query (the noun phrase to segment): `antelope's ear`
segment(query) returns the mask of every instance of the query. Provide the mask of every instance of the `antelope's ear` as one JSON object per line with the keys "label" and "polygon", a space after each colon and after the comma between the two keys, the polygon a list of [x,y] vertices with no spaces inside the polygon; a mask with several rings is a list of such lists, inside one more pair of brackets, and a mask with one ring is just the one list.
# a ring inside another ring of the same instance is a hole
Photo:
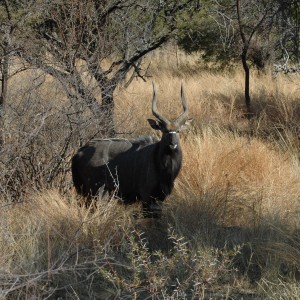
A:
{"label": "antelope's ear", "polygon": [[147,118],[148,122],[153,129],[157,130],[161,130],[161,123],[152,119],[148,119]]}
{"label": "antelope's ear", "polygon": [[189,119],[187,119],[184,124],[183,123],[180,127],[180,131],[182,131],[188,129],[191,124],[191,122],[194,120],[191,118]]}

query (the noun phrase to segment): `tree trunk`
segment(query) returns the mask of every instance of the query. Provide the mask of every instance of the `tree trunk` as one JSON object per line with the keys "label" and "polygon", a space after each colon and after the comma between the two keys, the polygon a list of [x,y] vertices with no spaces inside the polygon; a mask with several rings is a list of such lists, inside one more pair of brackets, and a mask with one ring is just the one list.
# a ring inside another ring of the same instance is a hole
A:
{"label": "tree trunk", "polygon": [[248,116],[248,118],[251,114],[251,106],[250,87],[250,71],[249,67],[247,63],[247,51],[245,50],[243,50],[242,55],[242,62],[245,74],[245,102],[247,110]]}
{"label": "tree trunk", "polygon": [[[11,35],[13,31],[12,26],[8,26],[5,31],[2,47],[3,51],[3,59],[1,63],[1,74],[2,72],[1,85],[0,106],[0,113],[1,123],[2,121],[2,117],[5,101],[6,103],[7,96],[7,92],[8,78],[9,74],[8,74],[11,43]],[[10,8],[8,0],[5,0],[4,3],[8,20],[11,21],[11,17]],[[2,134],[1,137],[2,139]]]}
{"label": "tree trunk", "polygon": [[104,112],[103,117],[106,120],[103,123],[106,128],[105,129],[108,135],[112,137],[115,136],[114,114],[114,101],[113,94],[116,87],[116,86],[109,85],[108,87],[106,86],[102,86],[101,88],[102,104],[102,111]]}
{"label": "tree trunk", "polygon": [[1,67],[2,78],[1,79],[1,86],[0,105],[0,147],[3,143],[3,127],[4,125],[3,120],[4,106],[6,102],[7,98],[7,93],[8,79],[9,73],[8,75],[9,63],[9,55],[6,50],[5,48],[4,55]]}
{"label": "tree trunk", "polygon": [[0,116],[1,118],[3,108],[6,101],[7,95],[8,74],[9,60],[9,56],[7,52],[8,51],[5,51],[2,64],[1,71],[2,75],[1,82],[1,86],[0,105]]}
{"label": "tree trunk", "polygon": [[249,44],[251,40],[251,36],[247,41],[244,30],[244,25],[242,24],[240,6],[240,0],[236,0],[237,17],[238,19],[239,28],[241,39],[243,43],[243,48],[241,56],[243,66],[245,74],[245,101],[247,112],[247,117],[251,119],[251,107],[250,88],[250,72],[249,67],[247,63],[247,53],[249,48]]}

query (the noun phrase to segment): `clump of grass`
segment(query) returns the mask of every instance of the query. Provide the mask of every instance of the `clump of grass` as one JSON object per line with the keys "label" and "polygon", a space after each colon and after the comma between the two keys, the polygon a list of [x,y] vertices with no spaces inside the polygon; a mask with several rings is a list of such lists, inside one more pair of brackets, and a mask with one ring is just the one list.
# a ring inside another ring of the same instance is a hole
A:
{"label": "clump of grass", "polygon": [[286,299],[290,299],[294,300],[299,299],[300,295],[300,291],[299,284],[298,282],[290,282],[283,280],[279,280],[275,282],[267,281],[269,280],[263,280],[259,286],[260,289],[264,295],[265,299],[272,299],[277,300]]}
{"label": "clump of grass", "polygon": [[252,221],[253,215],[259,214],[261,218],[271,214],[291,222],[292,212],[298,211],[299,207],[298,200],[300,196],[300,172],[299,165],[294,165],[294,158],[287,153],[273,150],[271,146],[256,138],[249,138],[222,131],[217,134],[213,133],[209,130],[204,131],[202,136],[190,134],[183,142],[184,163],[178,185],[177,192],[180,196],[187,195],[200,195],[216,194],[221,191],[225,197],[228,220],[223,220],[224,224],[249,226],[253,225]]}
{"label": "clump of grass", "polygon": [[[298,219],[300,190],[299,165],[294,163],[294,157],[287,153],[276,151],[269,145],[259,139],[242,137],[238,135],[221,131],[217,135],[209,130],[204,131],[202,136],[190,134],[183,142],[184,161],[181,173],[177,181],[175,194],[170,199],[177,212],[184,211],[178,214],[179,222],[185,228],[193,232],[199,224],[207,222],[228,227],[237,226],[247,228],[257,228],[261,225],[265,225],[267,219],[274,225],[284,223],[291,228],[298,228]],[[192,237],[196,235],[191,232]],[[189,214],[189,218],[184,217]]]}
{"label": "clump of grass", "polygon": [[[17,293],[37,293],[40,297],[45,291],[45,295],[55,291],[55,285],[65,277],[77,276],[77,272],[82,272],[82,276],[91,276],[103,263],[104,256],[98,257],[98,253],[102,253],[106,247],[117,247],[122,241],[122,233],[130,224],[127,212],[121,209],[114,201],[100,207],[93,212],[83,207],[79,207],[74,196],[62,197],[58,191],[50,190],[42,193],[34,193],[26,202],[4,207],[1,212],[1,247],[0,252],[2,273],[0,278],[2,289],[2,296]],[[63,284],[71,285],[70,281],[66,278]]]}

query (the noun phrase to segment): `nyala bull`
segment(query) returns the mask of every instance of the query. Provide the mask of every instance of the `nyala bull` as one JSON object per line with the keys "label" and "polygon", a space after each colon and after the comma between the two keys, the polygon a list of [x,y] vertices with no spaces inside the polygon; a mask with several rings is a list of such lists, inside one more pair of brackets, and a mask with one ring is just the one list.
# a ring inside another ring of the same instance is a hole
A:
{"label": "nyala bull", "polygon": [[94,139],[78,150],[77,154],[72,158],[72,169],[73,181],[77,192],[89,198],[98,194],[102,196],[107,192],[113,192],[124,201],[125,204],[141,201],[145,211],[153,211],[159,208],[156,201],[164,201],[167,196],[171,194],[174,184],[174,180],[178,176],[182,163],[182,153],[179,136],[179,132],[187,128],[191,120],[188,117],[188,111],[182,84],[181,89],[181,100],[183,108],[182,114],[173,121],[170,121],[159,113],[157,109],[157,95],[155,85],[153,84],[152,112],[156,119],[148,119],[149,124],[154,130],[158,130],[162,132],[162,136],[160,141],[156,141],[150,136],[145,136],[135,139],[119,139],[115,138],[107,139]]}

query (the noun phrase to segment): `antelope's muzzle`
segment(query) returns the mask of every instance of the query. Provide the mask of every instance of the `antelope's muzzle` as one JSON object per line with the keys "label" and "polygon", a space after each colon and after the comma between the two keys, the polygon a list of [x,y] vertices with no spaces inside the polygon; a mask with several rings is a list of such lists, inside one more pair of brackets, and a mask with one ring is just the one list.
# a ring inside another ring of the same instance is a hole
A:
{"label": "antelope's muzzle", "polygon": [[178,145],[176,144],[170,144],[169,146],[171,150],[175,150],[176,149]]}
{"label": "antelope's muzzle", "polygon": [[177,132],[173,131],[175,132],[171,131],[169,137],[170,138],[169,141],[169,147],[172,151],[176,150],[178,146],[179,140]]}

